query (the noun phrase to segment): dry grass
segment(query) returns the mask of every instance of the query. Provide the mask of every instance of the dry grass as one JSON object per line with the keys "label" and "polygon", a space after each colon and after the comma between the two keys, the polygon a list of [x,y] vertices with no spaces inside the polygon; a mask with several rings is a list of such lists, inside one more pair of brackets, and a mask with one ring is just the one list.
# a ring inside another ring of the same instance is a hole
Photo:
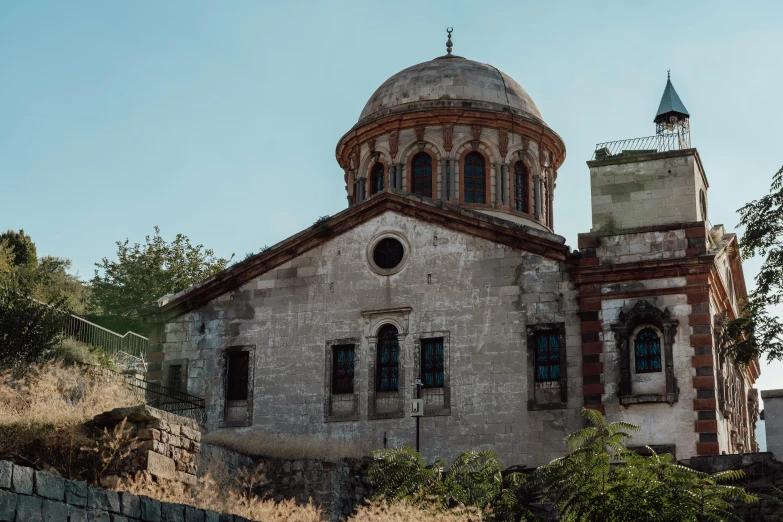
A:
{"label": "dry grass", "polygon": [[49,363],[44,365],[33,367],[25,377],[15,378],[9,370],[0,374],[0,426],[37,425],[63,426],[83,423],[98,414],[119,407],[131,406],[140,402],[120,383],[106,378],[93,371],[83,371],[79,368],[61,363]]}
{"label": "dry grass", "polygon": [[412,521],[429,522],[479,522],[487,520],[486,515],[474,508],[456,509],[444,512],[430,511],[402,502],[388,503],[384,501],[374,501],[368,505],[360,507],[354,516],[347,520],[351,522],[408,522]]}
{"label": "dry grass", "polygon": [[358,459],[371,454],[361,444],[338,440],[326,440],[304,435],[296,436],[289,436],[273,435],[257,430],[243,431],[240,436],[232,430],[222,430],[217,432],[211,432],[202,436],[202,443],[218,446],[252,457],[266,457],[288,459],[315,459],[329,461],[337,461],[348,458]]}

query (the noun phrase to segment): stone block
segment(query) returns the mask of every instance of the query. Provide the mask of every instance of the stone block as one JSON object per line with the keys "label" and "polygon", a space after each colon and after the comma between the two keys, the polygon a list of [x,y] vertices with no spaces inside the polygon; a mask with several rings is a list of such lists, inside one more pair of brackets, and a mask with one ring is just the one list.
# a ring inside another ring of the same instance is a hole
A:
{"label": "stone block", "polygon": [[161,502],[146,496],[139,496],[140,506],[140,519],[145,522],[161,522]]}
{"label": "stone block", "polygon": [[218,520],[218,522],[235,522],[239,519],[236,516],[228,514],[220,514]]}
{"label": "stone block", "polygon": [[0,521],[13,521],[17,504],[17,496],[14,492],[0,490]]}
{"label": "stone block", "polygon": [[197,481],[196,475],[180,471],[176,471],[176,480],[189,485],[196,485]]}
{"label": "stone block", "polygon": [[87,522],[112,522],[109,514],[105,512],[99,511],[87,511]]}
{"label": "stone block", "polygon": [[153,475],[160,478],[171,480],[177,480],[175,461],[172,459],[152,451],[147,451],[147,470]]}
{"label": "stone block", "polygon": [[60,522],[68,520],[69,512],[68,505],[62,502],[45,499],[42,503],[42,517],[44,521],[51,522]]}
{"label": "stone block", "polygon": [[162,503],[161,508],[161,522],[185,522],[185,506],[181,504],[166,503]]}
{"label": "stone block", "polygon": [[205,522],[206,518],[204,511],[191,506],[185,506],[185,522]]}
{"label": "stone block", "polygon": [[20,466],[14,465],[12,473],[12,480],[11,491],[25,495],[32,495],[34,487],[34,472],[32,469]]}
{"label": "stone block", "polygon": [[88,491],[88,486],[85,482],[73,481],[65,481],[65,501],[69,504],[74,506],[83,507],[87,505]]}
{"label": "stone block", "polygon": [[42,500],[40,497],[32,496],[17,495],[16,521],[33,522],[42,522]]}
{"label": "stone block", "polygon": [[153,440],[154,441],[161,441],[161,431],[153,428],[144,428],[139,430],[138,431],[137,438],[141,441]]}
{"label": "stone block", "polygon": [[13,465],[10,461],[0,461],[0,489],[10,489],[12,481],[11,481]]}
{"label": "stone block", "polygon": [[112,522],[130,522],[130,520],[124,516],[118,515],[113,515],[111,519]]}
{"label": "stone block", "polygon": [[140,505],[140,501],[138,496],[127,492],[123,492],[120,494],[121,502],[121,514],[134,518],[138,518],[141,516]]}
{"label": "stone block", "polygon": [[69,522],[87,522],[87,511],[78,507],[73,506],[69,506],[69,519],[68,517]]}
{"label": "stone block", "polygon": [[64,494],[65,480],[61,477],[40,471],[35,471],[35,490],[38,495],[48,499],[62,501],[64,498]]}
{"label": "stone block", "polygon": [[101,489],[89,488],[88,493],[88,507],[92,509],[97,509],[117,513],[121,513],[121,506],[119,493],[115,491]]}
{"label": "stone block", "polygon": [[[204,521],[207,522],[220,522],[220,514],[216,512],[208,510],[204,510],[205,517]],[[232,519],[233,521],[233,516]]]}
{"label": "stone block", "polygon": [[181,431],[181,435],[193,441],[200,442],[201,436],[201,432],[197,429],[192,429],[186,426],[182,426]]}

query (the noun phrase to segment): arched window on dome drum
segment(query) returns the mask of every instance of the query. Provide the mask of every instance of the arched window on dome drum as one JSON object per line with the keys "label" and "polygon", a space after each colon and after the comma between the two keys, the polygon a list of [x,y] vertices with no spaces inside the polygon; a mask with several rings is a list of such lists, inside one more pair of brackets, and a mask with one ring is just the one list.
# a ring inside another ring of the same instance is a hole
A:
{"label": "arched window on dome drum", "polygon": [[545,224],[548,224],[548,187],[546,178],[542,178],[541,183],[541,190],[542,194],[541,203],[541,216]]}
{"label": "arched window on dome drum", "polygon": [[376,377],[375,382],[377,392],[398,391],[399,363],[399,342],[397,336],[398,332],[395,326],[388,324],[381,328],[378,334],[377,345]]}
{"label": "arched window on dome drum", "polygon": [[432,159],[430,155],[424,152],[419,152],[412,158],[412,188],[411,192],[418,195],[428,197],[432,197]]}
{"label": "arched window on dome drum", "polygon": [[483,156],[476,152],[471,152],[465,158],[463,171],[464,201],[471,203],[485,203],[485,164]]}
{"label": "arched window on dome drum", "polygon": [[371,179],[371,194],[375,194],[384,190],[385,176],[385,171],[383,163],[378,162],[372,167],[370,179]]}
{"label": "arched window on dome drum", "polygon": [[528,212],[527,205],[527,196],[529,189],[527,170],[522,161],[517,161],[514,166],[514,209],[521,212]]}
{"label": "arched window on dome drum", "polygon": [[634,342],[635,367],[636,373],[662,372],[661,359],[661,340],[657,333],[651,328],[644,328],[638,333]]}

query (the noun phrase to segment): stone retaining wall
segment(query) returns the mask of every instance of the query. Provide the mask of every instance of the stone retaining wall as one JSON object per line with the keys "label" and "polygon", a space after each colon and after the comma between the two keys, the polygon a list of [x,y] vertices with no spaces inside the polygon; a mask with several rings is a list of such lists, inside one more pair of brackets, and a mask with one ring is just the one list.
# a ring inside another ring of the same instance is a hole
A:
{"label": "stone retaining wall", "polygon": [[0,522],[36,522],[40,521],[67,522],[99,521],[104,522],[129,522],[134,521],[157,522],[249,522],[246,518],[234,515],[221,514],[180,504],[164,503],[151,498],[118,491],[91,488],[84,482],[67,480],[61,477],[17,465],[7,461],[0,461]]}

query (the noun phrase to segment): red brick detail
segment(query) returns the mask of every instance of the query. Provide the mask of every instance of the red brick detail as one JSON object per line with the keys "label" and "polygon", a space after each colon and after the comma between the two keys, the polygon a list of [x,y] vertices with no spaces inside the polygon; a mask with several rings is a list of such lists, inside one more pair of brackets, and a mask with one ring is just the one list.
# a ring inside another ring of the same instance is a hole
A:
{"label": "red brick detail", "polygon": [[580,300],[580,311],[599,311],[602,309],[600,300]]}
{"label": "red brick detail", "polygon": [[580,296],[601,296],[601,286],[598,284],[584,284],[579,287]]}
{"label": "red brick detail", "polygon": [[702,355],[698,356],[692,356],[692,367],[712,367],[714,364],[714,360],[712,355]]}
{"label": "red brick detail", "polygon": [[709,274],[698,274],[688,275],[686,279],[687,281],[687,285],[690,286],[701,285],[705,285],[709,284]]}
{"label": "red brick detail", "polygon": [[697,455],[715,455],[719,454],[719,442],[698,442],[697,445]]}
{"label": "red brick detail", "polygon": [[701,255],[706,253],[706,244],[704,247],[692,248],[690,248],[686,249],[686,257],[691,257]]}
{"label": "red brick detail", "polygon": [[582,371],[583,375],[588,375],[599,374],[603,373],[604,367],[603,363],[584,363],[582,368],[583,372]]}
{"label": "red brick detail", "polygon": [[696,238],[700,237],[702,238],[706,238],[706,228],[703,226],[699,226],[695,227],[692,227],[685,229],[686,238]]}
{"label": "red brick detail", "polygon": [[690,288],[686,289],[686,292],[688,304],[696,304],[705,303],[709,302],[709,291],[701,288],[702,287],[697,287],[692,289]]}
{"label": "red brick detail", "polygon": [[593,342],[591,343],[582,343],[582,354],[598,354],[603,353],[603,342]]}
{"label": "red brick detail", "polygon": [[690,314],[689,317],[689,323],[691,326],[696,325],[711,325],[711,319],[709,314]]}
{"label": "red brick detail", "polygon": [[717,420],[703,420],[701,421],[696,421],[696,426],[695,431],[698,433],[713,433],[717,432]]}
{"label": "red brick detail", "polygon": [[690,336],[690,344],[692,347],[701,346],[711,346],[713,341],[712,335],[708,334],[696,334]]}
{"label": "red brick detail", "polygon": [[580,258],[579,261],[579,266],[596,266],[600,264],[599,258],[597,257],[594,257],[590,258]]}
{"label": "red brick detail", "polygon": [[604,384],[583,384],[583,390],[585,395],[594,394],[604,394]]}
{"label": "red brick detail", "polygon": [[601,321],[586,321],[581,323],[581,333],[594,332],[600,332],[604,329]]}
{"label": "red brick detail", "polygon": [[147,357],[147,361],[150,362],[160,362],[164,361],[164,352],[160,351],[161,352],[154,352],[148,353]]}
{"label": "red brick detail", "polygon": [[596,237],[583,237],[579,236],[578,239],[578,249],[593,248],[597,248],[600,244],[600,238]]}
{"label": "red brick detail", "polygon": [[716,410],[716,399],[693,399],[694,406],[694,410],[699,411],[709,410],[708,411]]}
{"label": "red brick detail", "polygon": [[715,388],[715,380],[713,376],[693,376],[693,388]]}
{"label": "red brick detail", "polygon": [[604,415],[606,414],[605,405],[603,404],[599,404],[601,405],[593,405],[585,406],[586,409],[591,409],[596,410],[600,412]]}

